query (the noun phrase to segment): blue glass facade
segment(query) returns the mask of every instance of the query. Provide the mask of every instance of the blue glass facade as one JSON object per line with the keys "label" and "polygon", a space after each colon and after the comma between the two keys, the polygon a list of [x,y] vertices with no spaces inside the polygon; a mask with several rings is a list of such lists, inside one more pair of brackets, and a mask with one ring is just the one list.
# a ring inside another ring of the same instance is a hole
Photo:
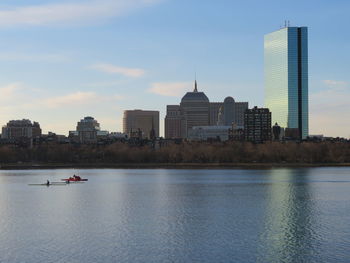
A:
{"label": "blue glass facade", "polygon": [[266,35],[264,43],[265,71],[265,107],[270,109],[272,113],[272,122],[275,123],[277,122],[281,127],[298,129],[302,138],[307,138],[309,131],[308,122],[308,36],[307,27],[287,27]]}

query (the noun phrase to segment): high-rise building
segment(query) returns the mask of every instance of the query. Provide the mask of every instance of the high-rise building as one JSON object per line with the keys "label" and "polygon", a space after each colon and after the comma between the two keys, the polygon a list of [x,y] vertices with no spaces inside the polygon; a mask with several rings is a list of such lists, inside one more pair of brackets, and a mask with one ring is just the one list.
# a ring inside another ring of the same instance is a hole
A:
{"label": "high-rise building", "polygon": [[195,80],[195,86],[193,92],[187,92],[182,99],[180,104],[181,118],[181,138],[188,138],[188,132],[192,127],[197,126],[209,126],[209,100],[207,96],[206,96],[204,92],[199,92],[197,87],[197,83]]}
{"label": "high-rise building", "polygon": [[146,138],[151,139],[151,133],[157,137],[159,137],[159,111],[154,111],[134,110],[124,110],[123,125],[123,133],[128,134],[130,138],[132,134],[136,132],[136,131],[140,131],[142,135],[142,138]]}
{"label": "high-rise building", "polygon": [[[197,81],[195,81],[194,92],[187,92],[181,101],[180,105],[167,105],[167,114],[165,120],[165,137],[169,139],[174,138],[188,138],[188,132],[194,127],[217,126],[218,124],[226,126],[230,126],[234,123],[243,128],[244,122],[244,112],[248,107],[248,102],[235,102],[232,97],[228,97],[222,102],[210,102],[204,92],[198,92]],[[220,115],[221,120],[218,119]]]}
{"label": "high-rise building", "polygon": [[250,142],[260,143],[266,141],[270,141],[272,137],[271,136],[271,113],[268,109],[264,108],[260,108],[254,107],[253,109],[249,109],[245,111],[244,132],[244,136],[246,141],[252,141]]}
{"label": "high-rise building", "polygon": [[307,137],[309,132],[308,94],[308,31],[307,27],[290,27],[288,26],[272,33],[265,35],[264,45],[265,69],[265,107],[270,109],[272,113],[272,119],[273,123],[278,123],[282,128],[297,129],[299,134],[299,138],[303,139]]}
{"label": "high-rise building", "polygon": [[33,124],[30,120],[26,119],[22,119],[24,120],[12,120],[7,123],[7,125],[2,127],[2,131],[1,138],[4,139],[11,139],[16,140],[25,138],[28,139],[36,138],[41,136],[41,131],[42,133],[40,126],[38,122],[33,122]]}

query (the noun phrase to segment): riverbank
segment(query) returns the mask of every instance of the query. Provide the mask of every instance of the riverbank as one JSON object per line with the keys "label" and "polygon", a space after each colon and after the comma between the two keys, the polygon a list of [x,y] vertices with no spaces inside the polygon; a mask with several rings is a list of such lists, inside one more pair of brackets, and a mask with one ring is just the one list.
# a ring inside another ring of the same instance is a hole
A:
{"label": "riverbank", "polygon": [[308,163],[133,163],[115,164],[111,163],[89,164],[58,164],[54,163],[42,164],[24,163],[19,164],[8,164],[0,165],[0,170],[14,170],[49,169],[260,169],[283,168],[300,168],[323,167],[350,167],[350,163],[316,163],[312,164]]}

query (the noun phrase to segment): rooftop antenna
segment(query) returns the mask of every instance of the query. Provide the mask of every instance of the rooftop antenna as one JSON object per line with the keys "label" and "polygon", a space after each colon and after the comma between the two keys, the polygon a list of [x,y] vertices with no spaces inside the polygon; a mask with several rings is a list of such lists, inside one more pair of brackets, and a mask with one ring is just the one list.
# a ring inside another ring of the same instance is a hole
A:
{"label": "rooftop antenna", "polygon": [[287,20],[285,20],[285,24],[284,27],[287,27]]}
{"label": "rooftop antenna", "polygon": [[195,83],[194,92],[198,92],[197,86],[197,82],[196,73],[195,71]]}

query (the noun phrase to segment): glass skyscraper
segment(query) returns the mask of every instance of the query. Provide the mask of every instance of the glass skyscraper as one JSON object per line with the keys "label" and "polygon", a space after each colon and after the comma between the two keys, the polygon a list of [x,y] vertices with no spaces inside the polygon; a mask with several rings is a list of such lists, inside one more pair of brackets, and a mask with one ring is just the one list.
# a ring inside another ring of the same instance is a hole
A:
{"label": "glass skyscraper", "polygon": [[270,109],[272,113],[272,120],[273,124],[278,123],[281,127],[286,128],[297,129],[300,137],[304,139],[309,135],[308,90],[308,31],[307,27],[286,27],[266,35],[264,40],[265,78],[265,107]]}

